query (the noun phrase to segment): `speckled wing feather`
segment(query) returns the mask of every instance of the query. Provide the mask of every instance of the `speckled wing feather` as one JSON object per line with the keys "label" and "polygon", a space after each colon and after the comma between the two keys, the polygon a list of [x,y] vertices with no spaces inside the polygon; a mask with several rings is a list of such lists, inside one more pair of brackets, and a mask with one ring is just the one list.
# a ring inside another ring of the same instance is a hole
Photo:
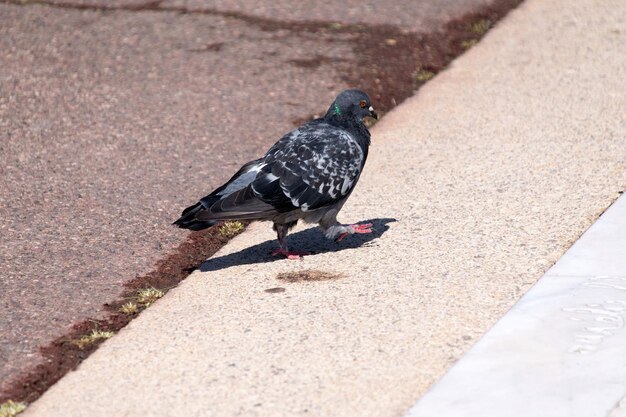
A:
{"label": "speckled wing feather", "polygon": [[364,152],[353,137],[347,131],[320,121],[307,124],[285,136],[270,149],[263,160],[264,165],[257,177],[251,184],[251,189],[259,199],[274,206],[280,213],[299,208],[304,211],[312,210],[331,205],[348,196],[356,184],[365,161]]}

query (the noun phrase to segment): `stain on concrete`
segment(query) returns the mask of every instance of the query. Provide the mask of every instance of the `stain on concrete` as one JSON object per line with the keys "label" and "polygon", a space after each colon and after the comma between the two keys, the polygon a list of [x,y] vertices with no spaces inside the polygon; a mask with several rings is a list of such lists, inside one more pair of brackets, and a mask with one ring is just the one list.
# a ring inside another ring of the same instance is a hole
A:
{"label": "stain on concrete", "polygon": [[345,274],[316,270],[302,270],[304,271],[289,272],[279,273],[276,277],[277,280],[283,281],[291,283],[302,282],[309,282],[320,281],[335,280],[345,278]]}
{"label": "stain on concrete", "polygon": [[286,291],[286,289],[282,287],[276,287],[272,288],[269,288],[264,290],[265,292],[273,294],[276,293],[282,293]]}

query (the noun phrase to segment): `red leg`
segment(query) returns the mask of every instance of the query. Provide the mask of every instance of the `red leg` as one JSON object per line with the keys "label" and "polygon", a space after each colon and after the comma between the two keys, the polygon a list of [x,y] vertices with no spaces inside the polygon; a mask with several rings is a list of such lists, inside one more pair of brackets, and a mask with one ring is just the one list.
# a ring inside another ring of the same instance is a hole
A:
{"label": "red leg", "polygon": [[302,256],[311,254],[307,252],[289,251],[287,247],[286,241],[286,237],[288,233],[289,228],[295,224],[295,222],[290,224],[274,224],[274,228],[277,232],[277,236],[279,243],[280,247],[272,252],[272,256],[280,255],[284,256],[288,259],[296,260],[301,259],[301,255]]}
{"label": "red leg", "polygon": [[[353,228],[355,234],[362,234],[371,233],[373,224],[369,223],[365,224],[354,224],[349,226]],[[341,234],[336,238],[337,243],[343,239],[348,235],[351,233],[346,232]]]}

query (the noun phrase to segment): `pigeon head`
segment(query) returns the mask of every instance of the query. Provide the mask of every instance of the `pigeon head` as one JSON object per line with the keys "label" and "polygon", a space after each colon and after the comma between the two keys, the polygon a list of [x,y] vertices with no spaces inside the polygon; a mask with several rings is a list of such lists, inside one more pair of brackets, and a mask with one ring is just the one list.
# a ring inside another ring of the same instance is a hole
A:
{"label": "pigeon head", "polygon": [[328,119],[362,122],[364,117],[368,116],[377,119],[378,117],[371,104],[369,96],[362,91],[353,89],[343,91],[339,94],[331,105],[325,117]]}

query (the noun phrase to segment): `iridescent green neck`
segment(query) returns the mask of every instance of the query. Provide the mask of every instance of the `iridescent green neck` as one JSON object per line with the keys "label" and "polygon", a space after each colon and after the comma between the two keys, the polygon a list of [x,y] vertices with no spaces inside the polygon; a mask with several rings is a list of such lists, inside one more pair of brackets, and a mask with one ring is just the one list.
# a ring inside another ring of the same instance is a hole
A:
{"label": "iridescent green neck", "polygon": [[336,103],[334,103],[333,107],[334,111],[334,114],[338,116],[342,115],[341,114],[341,111],[338,104]]}

